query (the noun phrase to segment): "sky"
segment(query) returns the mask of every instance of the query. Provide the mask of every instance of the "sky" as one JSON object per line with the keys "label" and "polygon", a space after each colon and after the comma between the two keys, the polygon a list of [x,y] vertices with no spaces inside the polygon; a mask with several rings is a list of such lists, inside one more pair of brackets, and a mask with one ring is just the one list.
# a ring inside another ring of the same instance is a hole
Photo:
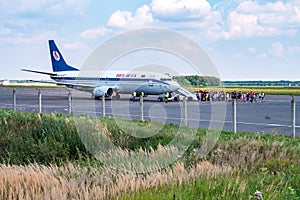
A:
{"label": "sky", "polygon": [[199,0],[54,0],[0,0],[0,79],[46,79],[45,75],[38,75],[22,72],[21,68],[26,68],[43,71],[51,71],[50,55],[48,49],[48,40],[53,38],[69,64],[79,68],[98,45],[119,34],[128,31],[143,28],[162,28],[176,31],[194,40],[208,55],[216,66],[222,80],[300,80],[300,0],[294,0]]}

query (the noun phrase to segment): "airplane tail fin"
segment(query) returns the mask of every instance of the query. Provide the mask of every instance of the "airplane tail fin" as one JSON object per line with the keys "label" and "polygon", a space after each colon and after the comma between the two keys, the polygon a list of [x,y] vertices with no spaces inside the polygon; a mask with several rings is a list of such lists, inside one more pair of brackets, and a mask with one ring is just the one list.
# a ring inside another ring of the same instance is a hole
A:
{"label": "airplane tail fin", "polygon": [[50,55],[52,64],[53,72],[68,71],[77,71],[79,70],[75,68],[68,65],[65,61],[63,57],[55,43],[54,40],[49,40]]}

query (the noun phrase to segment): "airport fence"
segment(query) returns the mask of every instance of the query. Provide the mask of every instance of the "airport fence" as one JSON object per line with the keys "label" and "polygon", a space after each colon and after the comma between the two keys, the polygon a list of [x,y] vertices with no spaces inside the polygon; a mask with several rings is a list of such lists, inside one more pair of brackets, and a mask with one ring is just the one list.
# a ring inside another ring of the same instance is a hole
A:
{"label": "airport fence", "polygon": [[[261,131],[253,131],[255,132],[266,132],[275,133],[287,135],[294,137],[294,139],[297,135],[297,129],[299,133],[300,126],[297,126],[296,121],[300,116],[297,118],[297,106],[300,105],[296,103],[296,100],[292,95],[289,101],[286,97],[285,101],[279,100],[268,100],[265,102],[250,103],[238,102],[234,99],[230,102],[226,102],[226,107],[227,105],[225,124],[226,130],[230,130],[236,133],[237,131],[242,132],[252,132],[255,126],[261,126]],[[18,104],[22,97],[18,98],[18,89],[14,88],[8,88],[6,92],[7,101],[12,101],[1,105],[1,108],[24,111],[34,111],[39,113],[46,112],[54,112],[69,115],[74,115],[73,104],[74,102],[72,90],[65,90],[65,92],[57,94],[64,103],[61,105],[61,109],[54,109],[47,105],[52,97],[49,94],[44,96],[48,92],[43,89],[35,90],[36,94],[32,94],[30,98],[27,99],[28,104]],[[194,112],[188,107],[195,104],[204,105],[213,104],[219,102],[189,102],[185,97],[181,103],[182,107],[182,110],[179,117],[181,117],[184,125],[189,126],[191,121],[196,119],[192,117],[189,112]],[[145,118],[149,118],[149,112],[145,117],[144,102],[144,97],[139,97],[139,115],[138,119],[145,120]],[[100,112],[102,117],[110,116],[109,112],[107,113],[106,99],[102,97],[102,100],[96,102],[101,103],[101,110]],[[75,114],[79,113],[84,114],[85,110],[79,111],[77,106]],[[270,114],[266,113],[266,109],[273,110],[277,111]],[[54,98],[53,101],[58,101],[54,104],[58,106],[62,102]],[[31,110],[27,108],[30,104]],[[88,99],[84,99],[85,102],[89,101]],[[12,96],[12,98],[8,98],[8,96]],[[151,120],[154,118],[150,116]]]}

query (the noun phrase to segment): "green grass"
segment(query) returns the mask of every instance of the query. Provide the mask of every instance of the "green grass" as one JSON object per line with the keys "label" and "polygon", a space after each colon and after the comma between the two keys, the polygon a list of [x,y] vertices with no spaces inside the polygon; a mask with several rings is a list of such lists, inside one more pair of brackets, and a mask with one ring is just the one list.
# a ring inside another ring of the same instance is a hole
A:
{"label": "green grass", "polygon": [[[295,139],[276,134],[272,135],[253,133],[234,133],[223,130],[218,141],[211,151],[204,157],[198,157],[195,151],[203,146],[206,137],[209,132],[205,129],[184,129],[189,133],[196,133],[192,142],[187,135],[180,135],[181,142],[191,142],[186,151],[176,162],[183,163],[186,170],[193,169],[200,163],[207,161],[214,166],[226,166],[232,169],[230,173],[210,176],[202,175],[192,177],[186,181],[177,181],[162,185],[154,185],[148,189],[128,190],[117,193],[113,198],[126,199],[248,199],[257,190],[262,191],[264,199],[300,199],[300,174],[300,137]],[[59,114],[48,114],[24,113],[5,110],[0,110],[0,163],[10,165],[28,165],[32,163],[50,166],[65,166],[72,162],[80,168],[86,168],[96,170],[104,164],[94,158],[85,146],[82,141],[89,141],[90,146],[97,145],[102,136],[97,138],[95,134],[79,135],[75,126],[76,120],[81,117],[70,117]],[[177,133],[179,129],[178,125],[170,124],[160,125],[162,124],[138,121],[130,122],[128,120],[122,119],[116,121],[112,118],[93,119],[82,116],[81,118],[92,123],[84,123],[89,130],[100,130],[117,146],[128,150],[137,151],[141,148],[149,152],[157,149],[159,145],[165,146],[178,137]],[[156,134],[150,135],[152,130],[156,130]],[[101,146],[102,150],[106,146]]]}
{"label": "green grass", "polygon": [[142,190],[138,192],[120,196],[121,199],[131,200],[136,199],[202,199],[251,199],[251,195],[253,197],[256,190],[261,191],[264,199],[272,199],[274,200],[289,199],[293,200],[300,199],[300,191],[298,185],[290,185],[291,182],[295,182],[299,183],[299,180],[296,180],[297,177],[287,177],[287,175],[275,175],[266,171],[266,173],[251,176],[243,174],[242,175],[237,173],[228,175],[221,175],[214,179],[209,179],[205,177],[200,177],[183,184],[176,183],[148,190]]}

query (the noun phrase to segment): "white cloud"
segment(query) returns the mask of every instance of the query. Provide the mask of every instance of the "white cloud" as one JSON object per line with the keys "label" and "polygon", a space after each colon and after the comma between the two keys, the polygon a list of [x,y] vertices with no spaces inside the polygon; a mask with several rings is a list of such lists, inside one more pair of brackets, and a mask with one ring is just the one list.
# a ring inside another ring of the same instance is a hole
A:
{"label": "white cloud", "polygon": [[238,54],[233,55],[232,59],[233,58],[235,60],[243,61],[247,60],[248,57],[245,55],[240,53]]}
{"label": "white cloud", "polygon": [[152,0],[151,7],[152,10],[157,16],[170,19],[177,20],[178,20],[178,18],[188,19],[195,18],[200,18],[206,15],[210,12],[211,8],[211,6],[207,0]]}
{"label": "white cloud", "polygon": [[116,28],[130,29],[131,28],[140,28],[144,26],[149,25],[152,21],[153,23],[153,17],[151,12],[150,11],[150,7],[147,5],[143,5],[143,6],[137,9],[134,16],[132,12],[118,10],[110,16],[110,19],[109,19],[107,24],[109,27]]}
{"label": "white cloud", "polygon": [[259,54],[256,56],[261,59],[263,59],[267,58],[267,54],[263,53]]}
{"label": "white cloud", "polygon": [[83,16],[84,14],[84,10],[89,1],[90,0],[63,0],[55,3],[52,1],[51,1],[52,3],[47,5],[49,6],[47,8],[48,13],[53,14],[62,14],[66,16],[78,15]]}
{"label": "white cloud", "polygon": [[228,6],[224,9],[216,6],[213,9],[207,0],[152,0],[151,5],[145,5],[139,8],[134,12],[118,10],[110,16],[107,25],[109,27],[123,29],[140,28],[148,25],[152,25],[160,27],[165,27],[193,32],[203,38],[216,41],[222,39],[228,40],[242,38],[263,37],[285,35],[294,36],[298,33],[300,26],[300,4],[292,0],[285,2],[281,1],[275,2],[258,3],[250,0],[246,1],[238,1],[233,5]]}
{"label": "white cloud", "polygon": [[103,36],[111,32],[113,30],[103,27],[98,27],[96,28],[88,29],[80,33],[80,37],[82,38],[89,39],[95,39],[99,37]]}
{"label": "white cloud", "polygon": [[195,23],[193,27],[195,30],[199,30],[201,35],[205,37],[207,39],[214,40],[218,40],[223,37],[222,36],[223,32],[224,32],[222,27],[224,23],[220,12],[216,11],[211,11],[207,16],[203,17],[203,19],[196,23]]}
{"label": "white cloud", "polygon": [[[56,34],[53,30],[64,31],[63,29],[71,24],[69,21],[74,20],[75,17],[81,17],[86,6],[89,0],[63,0],[59,1],[55,0],[22,0],[10,1],[2,0],[0,4],[0,20],[1,18],[0,30],[1,42],[10,42],[13,44],[31,44],[37,41],[44,40],[43,42]],[[62,28],[60,29],[56,29],[59,24]]]}
{"label": "white cloud", "polygon": [[277,57],[281,57],[284,56],[285,50],[283,44],[279,42],[275,42],[274,44],[273,42],[271,49],[269,50],[269,54]]}
{"label": "white cloud", "polygon": [[240,4],[237,8],[237,9],[239,12],[248,13],[253,13],[272,12],[284,12],[289,10],[290,9],[290,5],[289,4],[285,4],[281,1],[274,2],[268,2],[264,4],[259,4],[258,2],[250,0],[248,0],[240,3]]}
{"label": "white cloud", "polygon": [[235,8],[230,11],[229,12],[225,22],[225,26],[222,27],[224,32],[223,31],[222,35],[224,39],[231,39],[241,37],[258,37],[265,36],[288,35],[296,35],[300,26],[300,10],[299,3],[297,4],[293,1],[288,1],[284,3],[283,1],[271,2],[263,3],[259,3],[256,1],[247,0],[249,1],[243,1]]}
{"label": "white cloud", "polygon": [[15,20],[22,19],[33,19],[38,20],[38,19],[42,20],[41,17],[51,17],[62,16],[66,18],[70,16],[82,16],[89,0],[62,0],[58,1],[48,0],[17,0],[13,1],[4,1],[0,6],[1,15],[6,17],[11,17]]}
{"label": "white cloud", "polygon": [[257,48],[251,47],[247,49],[252,53],[256,53],[257,50],[255,49]]}
{"label": "white cloud", "polygon": [[74,43],[68,43],[63,45],[63,48],[66,49],[76,50],[81,49],[86,49],[87,47],[87,45],[81,42],[76,42]]}
{"label": "white cloud", "polygon": [[[89,0],[63,0],[59,1],[55,0],[22,0],[10,1],[2,0],[0,7],[0,18],[1,23],[0,27],[2,26],[5,28],[10,30],[10,34],[9,36],[11,39],[16,38],[22,40],[27,37],[28,39],[33,35],[38,35],[53,29],[57,27],[58,24],[64,27],[71,25],[67,22],[73,21],[75,17],[76,18],[82,17],[86,5]],[[1,35],[3,36],[3,32]]]}
{"label": "white cloud", "polygon": [[291,26],[295,26],[300,27],[300,14],[299,3],[295,3],[294,1],[288,1],[284,3],[283,1],[272,2],[268,2],[264,4],[260,4],[254,1],[244,1],[237,7],[236,11],[240,13],[251,15],[256,15],[260,24],[266,26],[281,26],[281,28],[285,29]]}
{"label": "white cloud", "polygon": [[290,22],[293,23],[294,22],[298,24],[299,26],[300,22],[300,5],[297,7],[293,7],[294,15],[292,15],[291,19],[290,17]]}
{"label": "white cloud", "polygon": [[0,31],[0,36],[2,36],[6,35],[6,36],[10,34],[12,31],[10,29],[3,27],[5,28],[1,28]]}
{"label": "white cloud", "polygon": [[14,1],[1,1],[1,4],[0,9],[6,13],[12,13],[33,12],[44,13],[49,10],[54,11],[63,11],[66,13],[82,13],[83,10],[89,1],[90,0],[62,0],[58,1],[48,0],[16,0]]}
{"label": "white cloud", "polygon": [[21,45],[28,44],[38,44],[43,43],[49,39],[49,38],[53,38],[56,34],[56,32],[52,31],[48,31],[28,37],[27,37],[21,34],[16,35],[13,37],[7,38],[7,41],[13,44],[23,44]]}
{"label": "white cloud", "polygon": [[109,20],[108,22],[108,26],[120,28],[124,28],[129,24],[127,23],[133,19],[132,14],[131,12],[127,11],[123,11],[117,10],[116,12],[111,15]]}
{"label": "white cloud", "polygon": [[199,36],[206,39],[213,40],[219,40],[222,36],[222,26],[224,23],[220,12],[216,10],[212,10],[210,4],[205,0],[165,0],[167,1],[152,0],[151,6],[151,10],[154,19],[152,24],[157,27],[170,28],[176,30],[185,31],[191,35],[198,35],[194,38],[199,40]]}
{"label": "white cloud", "polygon": [[[36,0],[15,0],[13,6],[15,6],[15,7],[14,11],[18,12],[31,11],[38,11],[42,8],[46,8],[47,6],[51,1],[47,0],[40,0],[42,1]],[[9,6],[8,4],[7,6]]]}
{"label": "white cloud", "polygon": [[291,46],[293,47],[288,47],[288,53],[291,54],[300,54],[300,46]]}
{"label": "white cloud", "polygon": [[226,39],[230,39],[240,37],[250,37],[263,31],[263,28],[258,24],[258,20],[257,16],[253,15],[249,15],[241,14],[235,11],[234,11],[229,14],[227,21],[228,27],[229,30],[223,34],[224,38]]}

